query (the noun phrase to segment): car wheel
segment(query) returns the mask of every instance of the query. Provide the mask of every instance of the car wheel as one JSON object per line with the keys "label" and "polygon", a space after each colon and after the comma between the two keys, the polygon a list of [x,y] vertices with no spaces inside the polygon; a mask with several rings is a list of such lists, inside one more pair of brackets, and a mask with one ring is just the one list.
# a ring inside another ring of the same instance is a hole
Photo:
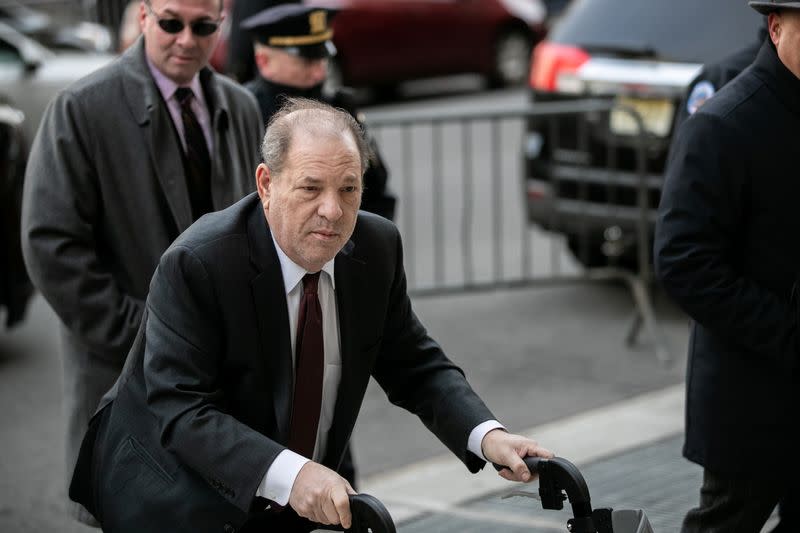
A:
{"label": "car wheel", "polygon": [[494,55],[494,65],[493,72],[489,80],[490,85],[494,87],[512,86],[524,83],[528,76],[529,70],[531,47],[531,41],[528,35],[519,30],[507,30],[499,35],[495,42]]}
{"label": "car wheel", "polygon": [[328,63],[328,71],[325,83],[324,84],[324,91],[328,94],[334,94],[343,87],[343,75],[340,64],[335,57],[330,57]]}

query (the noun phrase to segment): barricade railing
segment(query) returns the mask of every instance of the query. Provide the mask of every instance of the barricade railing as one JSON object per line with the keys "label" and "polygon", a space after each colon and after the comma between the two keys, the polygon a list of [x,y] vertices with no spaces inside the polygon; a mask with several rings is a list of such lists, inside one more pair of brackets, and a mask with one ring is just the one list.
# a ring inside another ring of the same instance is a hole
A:
{"label": "barricade railing", "polygon": [[[604,98],[568,101],[503,105],[475,110],[453,109],[370,112],[366,121],[370,132],[375,137],[391,174],[390,183],[399,200],[397,223],[404,240],[409,291],[416,296],[488,290],[535,285],[622,280],[631,290],[636,312],[625,342],[634,344],[643,326],[651,337],[658,359],[664,363],[670,359],[652,304],[651,236],[661,175],[648,172],[648,157],[654,146],[665,141],[649,133],[637,111]],[[528,219],[528,192],[521,158],[527,121],[539,120],[548,130],[546,150],[560,157],[551,160],[549,214],[545,223],[531,224]],[[611,253],[606,266],[577,261],[570,248],[579,255],[589,249],[598,221],[606,217],[619,234],[605,236]],[[628,119],[628,135],[614,135],[608,127],[612,116]],[[615,259],[615,248],[635,248],[635,261],[629,254]],[[564,117],[569,117],[574,127],[563,133]],[[568,244],[564,228],[570,228],[574,235]],[[571,198],[559,192],[571,188]],[[601,145],[605,154],[595,154]],[[567,175],[580,176],[576,182]]]}

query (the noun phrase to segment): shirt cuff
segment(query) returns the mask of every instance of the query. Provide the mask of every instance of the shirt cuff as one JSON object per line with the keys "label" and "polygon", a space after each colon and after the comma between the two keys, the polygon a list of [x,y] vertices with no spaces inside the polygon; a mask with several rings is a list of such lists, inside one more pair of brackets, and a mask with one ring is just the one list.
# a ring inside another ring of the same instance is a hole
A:
{"label": "shirt cuff", "polygon": [[482,441],[488,432],[498,428],[505,430],[506,428],[496,420],[490,420],[480,424],[473,429],[468,438],[467,449],[478,457],[488,461],[482,451]]}
{"label": "shirt cuff", "polygon": [[256,496],[265,498],[274,502],[281,506],[286,506],[288,502],[292,488],[300,469],[310,460],[290,450],[285,449],[277,456],[269,468],[257,491]]}

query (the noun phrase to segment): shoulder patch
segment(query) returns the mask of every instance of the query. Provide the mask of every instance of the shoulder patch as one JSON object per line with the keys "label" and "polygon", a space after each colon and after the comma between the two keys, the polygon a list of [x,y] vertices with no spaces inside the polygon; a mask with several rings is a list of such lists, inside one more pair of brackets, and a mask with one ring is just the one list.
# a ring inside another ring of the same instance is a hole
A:
{"label": "shoulder patch", "polygon": [[692,90],[687,100],[687,110],[690,115],[695,113],[716,91],[714,86],[710,81],[704,80],[697,83]]}

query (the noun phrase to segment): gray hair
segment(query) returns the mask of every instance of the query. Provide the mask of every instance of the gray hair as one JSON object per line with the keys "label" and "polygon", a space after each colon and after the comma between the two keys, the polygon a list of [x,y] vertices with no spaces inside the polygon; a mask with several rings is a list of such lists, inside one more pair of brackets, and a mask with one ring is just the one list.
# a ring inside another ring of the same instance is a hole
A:
{"label": "gray hair", "polygon": [[287,97],[279,109],[269,121],[261,147],[262,160],[272,173],[280,174],[283,170],[290,147],[292,136],[300,127],[307,129],[320,125],[332,132],[349,132],[352,136],[356,143],[360,158],[362,177],[374,155],[363,129],[353,116],[346,111],[312,99],[292,97]]}

